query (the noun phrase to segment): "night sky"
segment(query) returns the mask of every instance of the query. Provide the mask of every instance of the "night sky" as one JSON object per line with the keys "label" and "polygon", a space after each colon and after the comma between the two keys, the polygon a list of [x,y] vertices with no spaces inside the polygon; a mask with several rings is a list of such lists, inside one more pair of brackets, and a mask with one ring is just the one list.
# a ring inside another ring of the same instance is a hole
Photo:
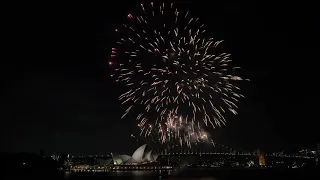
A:
{"label": "night sky", "polygon": [[[124,90],[109,77],[108,61],[112,44],[112,30],[123,21],[126,15],[139,1],[128,3],[122,0],[118,0],[111,3],[106,1],[102,4],[42,4],[39,9],[34,6],[29,8],[21,4],[11,12],[12,20],[8,16],[7,37],[8,56],[2,58],[1,67],[3,92],[1,96],[1,151],[18,152],[39,152],[42,148],[46,153],[59,152],[67,152],[77,154],[100,154],[113,151],[130,152],[136,148],[137,144],[129,135],[136,130],[135,117],[119,120],[126,107],[122,107],[116,97]],[[241,84],[242,92],[246,97],[240,104],[239,115],[229,118],[226,126],[212,133],[213,137],[217,142],[230,146],[250,149],[259,147],[266,149],[313,147],[320,139],[318,133],[319,125],[319,75],[318,66],[320,47],[319,6],[312,4],[272,4],[233,2],[225,1],[221,2],[207,1],[194,3],[185,0],[185,8],[192,7],[191,11],[203,20],[208,30],[215,38],[224,40],[225,51],[231,53],[234,63],[242,67],[241,75],[252,80]]]}

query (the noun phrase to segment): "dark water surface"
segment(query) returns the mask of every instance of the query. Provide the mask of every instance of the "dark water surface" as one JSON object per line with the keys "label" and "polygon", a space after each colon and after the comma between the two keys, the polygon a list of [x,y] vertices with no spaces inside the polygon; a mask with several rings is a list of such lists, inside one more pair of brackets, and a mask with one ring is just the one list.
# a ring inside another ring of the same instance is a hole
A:
{"label": "dark water surface", "polygon": [[[107,180],[112,179],[145,180],[158,180],[167,179],[176,180],[180,179],[189,180],[252,180],[286,179],[290,180],[297,179],[303,179],[307,180],[320,179],[320,173],[319,169],[305,170],[307,169],[297,169],[275,170],[259,169],[251,170],[253,169],[230,170],[218,169],[220,170],[212,169],[179,169],[181,170],[167,171],[126,171],[128,172],[120,171],[116,172],[80,173],[62,173],[52,174],[37,172],[30,173],[17,175],[18,174],[12,174],[12,176],[7,176],[6,180],[8,178],[12,179],[15,175],[16,176],[27,178],[32,180],[36,178],[43,179],[80,180],[97,180],[103,179]],[[13,178],[17,180],[17,177]]]}

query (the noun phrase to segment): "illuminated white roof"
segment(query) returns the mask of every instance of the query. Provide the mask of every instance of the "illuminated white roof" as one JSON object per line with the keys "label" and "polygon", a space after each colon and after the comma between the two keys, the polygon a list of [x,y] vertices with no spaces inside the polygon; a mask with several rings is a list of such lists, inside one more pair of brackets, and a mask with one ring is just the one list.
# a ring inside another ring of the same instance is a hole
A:
{"label": "illuminated white roof", "polygon": [[123,164],[123,162],[119,155],[115,154],[114,153],[112,157],[114,164],[119,165]]}
{"label": "illuminated white roof", "polygon": [[146,154],[145,159],[145,161],[153,161],[152,157],[151,156],[152,150],[151,150]]}
{"label": "illuminated white roof", "polygon": [[145,149],[147,144],[145,144],[141,146],[133,153],[132,158],[132,160],[139,163],[143,161],[142,160],[144,152]]}
{"label": "illuminated white roof", "polygon": [[124,163],[130,159],[131,157],[128,155],[119,155],[119,156],[121,159],[123,163]]}
{"label": "illuminated white roof", "polygon": [[158,155],[157,154],[153,154],[152,157],[153,161],[156,161],[158,157]]}
{"label": "illuminated white roof", "polygon": [[113,163],[116,165],[129,164],[139,164],[145,162],[156,161],[158,156],[159,155],[153,154],[152,155],[152,150],[149,151],[145,153],[146,148],[147,144],[145,144],[136,149],[132,156],[126,155],[124,155],[112,154]]}

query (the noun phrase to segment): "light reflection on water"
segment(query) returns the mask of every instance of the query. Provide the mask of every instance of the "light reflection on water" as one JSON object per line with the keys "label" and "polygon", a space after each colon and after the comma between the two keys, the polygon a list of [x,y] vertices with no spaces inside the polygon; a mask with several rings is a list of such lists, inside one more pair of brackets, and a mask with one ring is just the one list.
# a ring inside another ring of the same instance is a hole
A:
{"label": "light reflection on water", "polygon": [[179,171],[175,171],[169,170],[164,171],[158,170],[160,171],[122,171],[102,172],[75,172],[77,173],[65,172],[64,175],[64,179],[66,180],[70,180],[95,179],[95,178],[99,179],[103,177],[110,179],[121,179],[123,178],[132,180],[136,180],[140,179],[145,180],[143,179],[151,180],[155,179],[160,180],[170,179],[171,180],[178,180],[182,179],[187,180],[220,180],[215,178],[209,177],[197,177],[199,178],[191,177],[179,177]]}
{"label": "light reflection on water", "polygon": [[65,172],[64,174],[64,178],[65,180],[78,179],[87,179],[83,177],[130,177],[130,179],[150,179],[150,177],[152,177],[151,179],[154,179],[158,177],[159,177],[161,180],[163,176],[166,176],[171,173],[168,171],[112,171],[108,172]]}
{"label": "light reflection on water", "polygon": [[171,171],[132,171],[123,171],[101,172],[87,172],[65,173],[64,180],[84,180],[88,179],[92,180],[97,179],[121,179],[136,180],[140,179],[153,180],[163,180],[167,179],[174,180],[234,180],[239,180],[243,179],[248,180],[254,180],[287,179],[305,179],[307,180],[320,179],[318,171],[292,170],[233,170],[217,170],[195,169],[179,169]]}

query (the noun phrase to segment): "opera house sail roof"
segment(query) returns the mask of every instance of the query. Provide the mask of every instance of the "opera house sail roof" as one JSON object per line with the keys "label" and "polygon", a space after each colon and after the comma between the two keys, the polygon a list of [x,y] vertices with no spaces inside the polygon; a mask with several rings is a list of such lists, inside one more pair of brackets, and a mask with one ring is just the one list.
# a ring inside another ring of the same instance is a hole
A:
{"label": "opera house sail roof", "polygon": [[156,161],[158,156],[157,154],[152,154],[152,150],[145,152],[145,151],[147,144],[145,144],[136,149],[132,156],[126,155],[120,155],[112,154],[112,158],[114,166],[115,165],[122,165],[135,164],[139,164]]}
{"label": "opera house sail roof", "polygon": [[148,151],[150,152],[147,152],[143,160],[144,161],[152,161],[152,157],[151,156],[152,150]]}
{"label": "opera house sail roof", "polygon": [[135,161],[138,162],[142,162],[145,149],[147,145],[145,144],[141,146],[133,153],[133,154],[131,158]]}

